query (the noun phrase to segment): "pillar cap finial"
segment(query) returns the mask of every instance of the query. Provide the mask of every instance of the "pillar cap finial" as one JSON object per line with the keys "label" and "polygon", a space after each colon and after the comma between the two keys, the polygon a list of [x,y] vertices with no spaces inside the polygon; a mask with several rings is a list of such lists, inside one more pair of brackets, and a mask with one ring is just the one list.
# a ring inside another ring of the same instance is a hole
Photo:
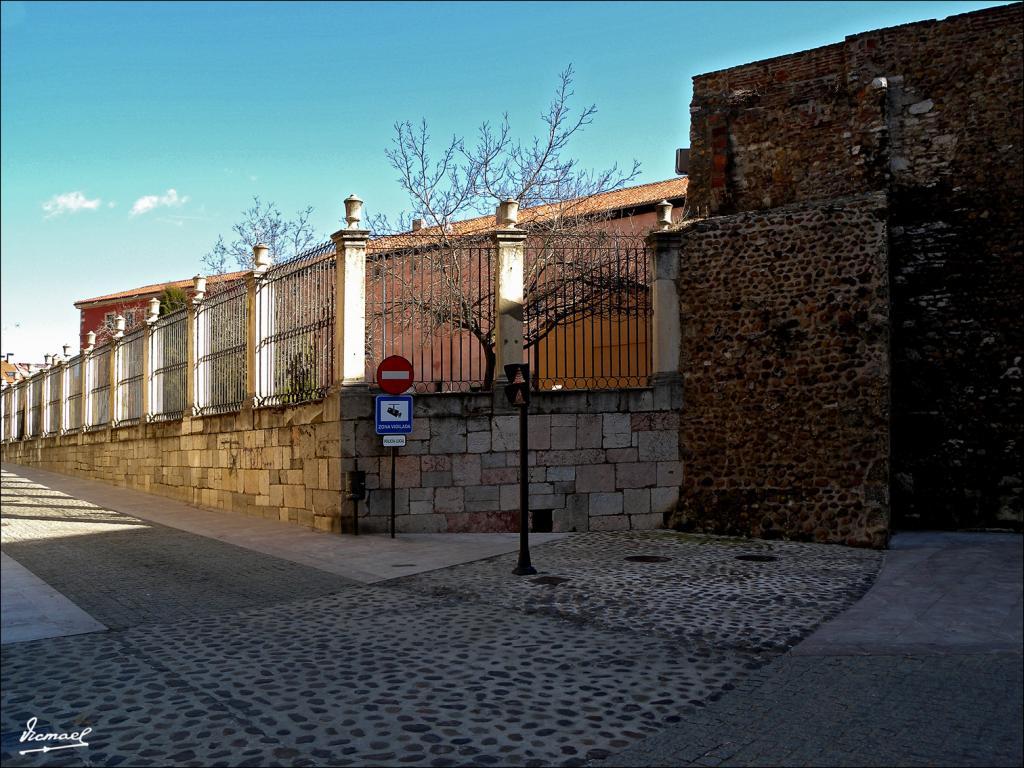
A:
{"label": "pillar cap finial", "polygon": [[344,202],[346,214],[345,218],[347,223],[347,228],[351,230],[359,229],[363,211],[363,200],[355,194],[351,194]]}
{"label": "pillar cap finial", "polygon": [[519,203],[516,199],[507,199],[500,202],[497,207],[496,214],[496,223],[499,228],[508,229],[515,229],[518,221]]}
{"label": "pillar cap finial", "polygon": [[263,243],[257,243],[253,248],[253,255],[254,271],[259,272],[265,271],[270,265],[270,251],[269,246]]}

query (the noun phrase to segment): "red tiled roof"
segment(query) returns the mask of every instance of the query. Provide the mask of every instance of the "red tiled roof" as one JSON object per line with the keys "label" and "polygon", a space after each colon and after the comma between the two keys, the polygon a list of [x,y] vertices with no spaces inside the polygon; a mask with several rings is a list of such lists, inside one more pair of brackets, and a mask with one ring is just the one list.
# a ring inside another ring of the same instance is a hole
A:
{"label": "red tiled roof", "polygon": [[[677,177],[672,179],[624,188],[584,198],[523,209],[519,213],[519,225],[525,225],[531,222],[548,220],[559,215],[585,215],[632,209],[656,204],[664,200],[674,200],[685,196],[688,185],[688,177]],[[75,302],[76,307],[81,308],[85,306],[158,295],[167,287],[190,289],[194,283],[189,279],[144,286]],[[490,231],[495,227],[495,218],[493,214],[452,223],[452,236],[459,237]],[[411,232],[374,238],[368,245],[368,252],[379,253],[403,247]],[[241,271],[220,275],[208,276],[207,285],[237,280],[245,276],[248,272]],[[429,235],[437,227],[428,227],[416,232],[417,236]]]}
{"label": "red tiled roof", "polygon": [[[668,180],[625,188],[580,199],[531,207],[519,211],[519,225],[526,225],[531,222],[548,220],[559,215],[585,215],[632,209],[656,204],[666,199],[671,200],[685,197],[688,186],[688,177],[678,177]],[[452,223],[451,236],[458,237],[487,232],[495,228],[495,218],[493,214]],[[368,251],[377,253],[403,246],[412,233],[403,233],[375,238],[368,244]],[[430,235],[437,227],[428,227],[416,232],[417,236]]]}
{"label": "red tiled roof", "polygon": [[[190,289],[193,285],[192,277],[187,279],[153,284],[96,297],[76,301],[74,305],[79,308],[89,305],[105,303],[120,300],[144,298],[148,296],[157,296],[168,288]],[[220,275],[214,275],[207,277],[207,285],[233,281],[244,277],[248,273],[244,271],[239,271]]]}

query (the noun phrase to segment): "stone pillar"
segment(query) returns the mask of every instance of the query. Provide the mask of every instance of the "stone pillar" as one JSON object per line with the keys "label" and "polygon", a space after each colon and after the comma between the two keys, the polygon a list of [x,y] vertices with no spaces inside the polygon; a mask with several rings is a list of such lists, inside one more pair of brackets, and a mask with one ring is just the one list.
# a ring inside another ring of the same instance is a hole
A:
{"label": "stone pillar", "polygon": [[187,353],[186,376],[186,390],[183,414],[185,418],[195,415],[201,405],[198,401],[197,387],[200,391],[205,371],[200,370],[197,362],[203,353],[203,348],[201,336],[197,321],[200,306],[205,295],[206,279],[200,275],[196,275],[193,279],[194,292],[191,305],[186,313],[186,349]]}
{"label": "stone pillar", "polygon": [[254,247],[254,287],[251,302],[252,316],[249,324],[254,334],[253,351],[253,375],[255,403],[258,403],[274,393],[274,368],[275,360],[273,343],[265,340],[274,334],[275,322],[274,281],[263,281],[262,277],[270,265],[269,247],[259,244]]}
{"label": "stone pillar", "polygon": [[678,379],[680,370],[681,330],[681,310],[676,282],[679,274],[681,239],[681,231],[671,231],[671,205],[664,211],[659,205],[659,231],[652,232],[648,237],[650,298],[652,303],[652,360],[651,383],[667,379]]}
{"label": "stone pillar", "polygon": [[336,287],[335,364],[334,377],[336,386],[365,386],[366,297],[365,293],[366,271],[366,251],[370,232],[359,228],[364,201],[352,194],[345,202],[347,228],[334,233],[331,237],[336,249]]}
{"label": "stone pillar", "polygon": [[526,232],[517,228],[518,201],[508,200],[499,204],[496,218],[498,227],[493,236],[497,251],[495,273],[495,385],[506,381],[503,365],[524,362],[523,315],[524,289],[524,268]]}
{"label": "stone pillar", "polygon": [[142,350],[142,370],[143,378],[140,423],[145,424],[149,422],[152,408],[153,364],[152,346],[153,342],[153,327],[159,317],[160,301],[157,297],[149,300],[148,312],[145,321],[145,326]]}
{"label": "stone pillar", "polygon": [[246,367],[244,408],[251,408],[257,403],[257,399],[262,393],[257,381],[257,349],[259,342],[259,332],[257,310],[257,299],[258,283],[270,264],[269,247],[263,243],[253,246],[254,267],[246,276],[246,314],[247,322],[245,363]]}

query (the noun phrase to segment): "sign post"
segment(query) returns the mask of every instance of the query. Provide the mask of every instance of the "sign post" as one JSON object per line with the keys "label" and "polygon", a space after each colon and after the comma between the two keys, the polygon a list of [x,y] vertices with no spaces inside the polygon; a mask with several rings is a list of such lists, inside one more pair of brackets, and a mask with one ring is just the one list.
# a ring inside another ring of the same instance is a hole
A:
{"label": "sign post", "polygon": [[520,478],[520,546],[517,567],[512,572],[516,575],[535,575],[537,571],[532,565],[529,550],[529,478],[528,455],[528,406],[530,398],[530,385],[529,366],[525,364],[511,364],[503,366],[509,383],[505,388],[505,393],[510,405],[519,408]]}
{"label": "sign post", "polygon": [[395,539],[396,493],[396,463],[398,447],[405,445],[405,435],[412,432],[413,410],[413,399],[411,395],[401,395],[412,386],[414,371],[411,362],[402,356],[393,355],[386,358],[379,364],[376,375],[377,383],[381,390],[389,394],[377,396],[375,403],[375,421],[376,433],[383,436],[383,445],[391,448],[390,525],[390,537]]}

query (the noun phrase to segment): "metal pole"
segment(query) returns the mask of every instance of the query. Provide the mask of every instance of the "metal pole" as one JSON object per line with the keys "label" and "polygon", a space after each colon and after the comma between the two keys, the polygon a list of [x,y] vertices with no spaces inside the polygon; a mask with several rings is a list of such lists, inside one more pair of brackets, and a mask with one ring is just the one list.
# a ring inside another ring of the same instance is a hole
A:
{"label": "metal pole", "polygon": [[530,575],[538,573],[532,565],[529,550],[529,478],[528,455],[528,422],[527,405],[519,405],[520,471],[520,546],[517,566],[513,572],[516,575]]}
{"label": "metal pole", "polygon": [[392,447],[391,456],[391,480],[390,499],[391,503],[390,524],[390,537],[395,538],[396,491],[396,467],[397,447]]}

